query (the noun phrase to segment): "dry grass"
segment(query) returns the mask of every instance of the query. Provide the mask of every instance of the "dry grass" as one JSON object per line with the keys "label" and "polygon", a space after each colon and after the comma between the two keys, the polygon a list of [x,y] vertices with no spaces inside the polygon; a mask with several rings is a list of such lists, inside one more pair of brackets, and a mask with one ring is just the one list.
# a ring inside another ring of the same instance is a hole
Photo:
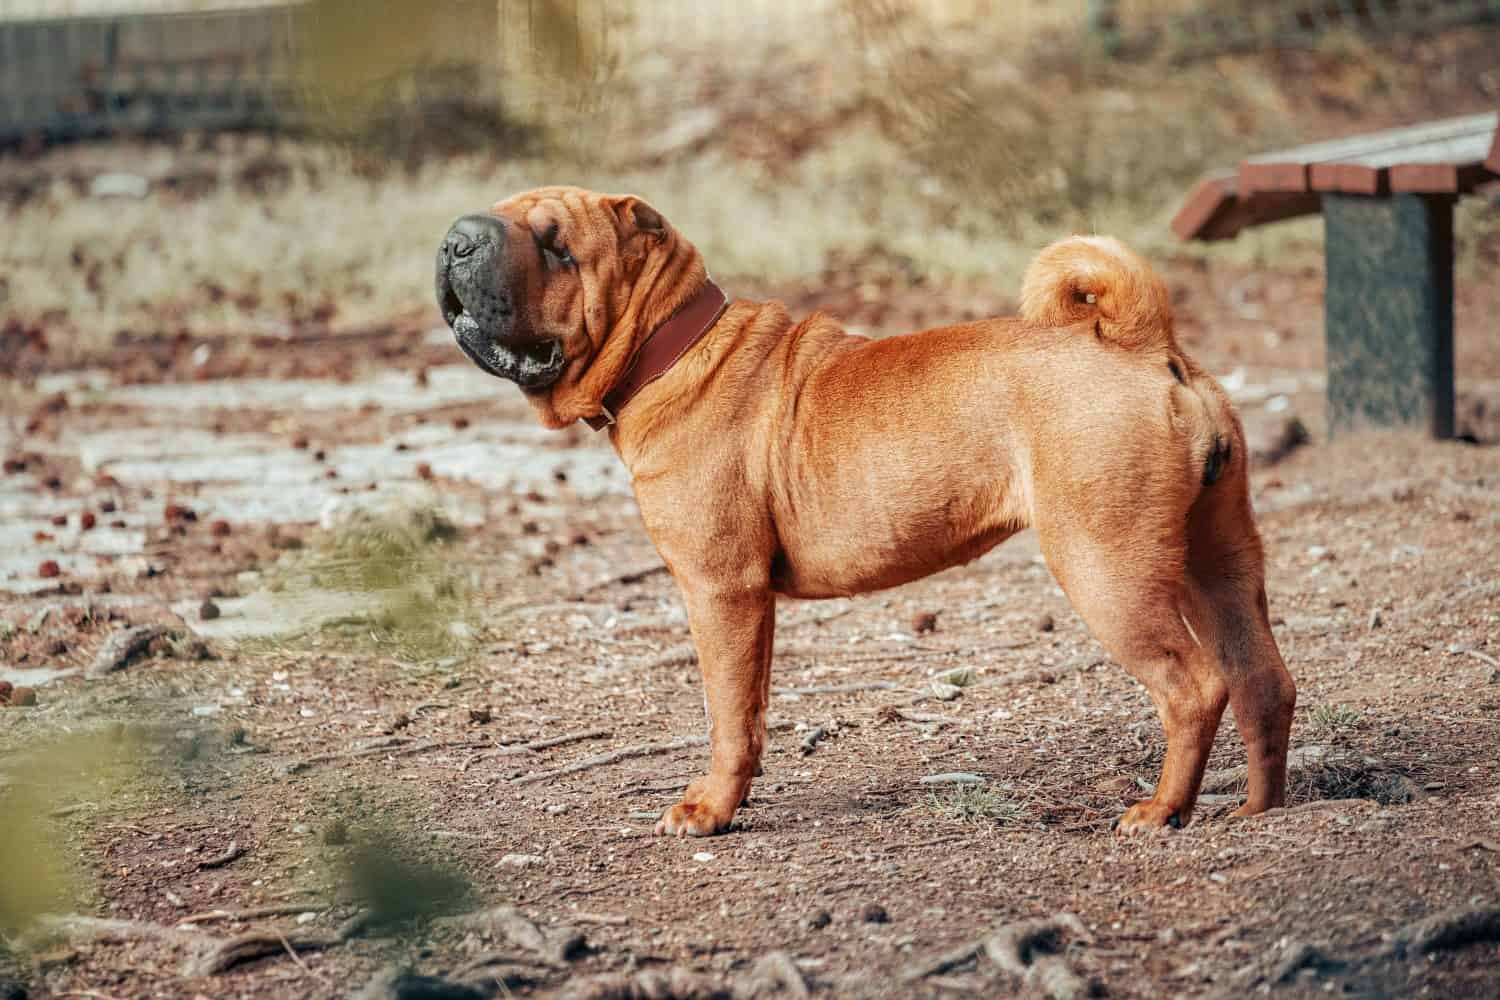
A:
{"label": "dry grass", "polygon": [[[813,279],[834,261],[857,261],[877,251],[928,277],[990,281],[1013,289],[1034,250],[1067,231],[1111,232],[1151,253],[1221,254],[1281,263],[1319,248],[1317,225],[1273,227],[1225,249],[1183,248],[1164,224],[1202,171],[1296,138],[1286,116],[1288,97],[1266,64],[1253,59],[1191,65],[1106,63],[1079,44],[1083,6],[989,0],[820,0],[809,9],[755,0],[686,13],[666,5],[537,0],[545,14],[526,33],[504,22],[500,49],[520,76],[515,114],[547,132],[534,149],[509,146],[397,168],[371,170],[370,147],[283,143],[273,151],[231,153],[217,160],[220,175],[232,179],[248,161],[268,158],[291,165],[280,179],[256,187],[222,181],[197,197],[158,192],[139,202],[83,198],[62,183],[10,210],[4,224],[20,237],[0,249],[0,315],[43,324],[61,340],[102,348],[122,329],[203,334],[276,331],[310,315],[343,327],[373,323],[413,306],[430,308],[432,253],[451,218],[535,184],[561,182],[638,193],[653,201],[701,248],[716,275],[778,281]],[[1402,86],[1405,71],[1363,49],[1343,60],[1353,90]],[[114,169],[169,172],[136,148],[121,148]]]}
{"label": "dry grass", "polygon": [[952,822],[973,823],[988,821],[1003,825],[1017,823],[1025,817],[1026,809],[1022,804],[1010,798],[1000,789],[987,785],[959,785],[944,793],[935,792],[929,795],[928,807],[936,816]]}

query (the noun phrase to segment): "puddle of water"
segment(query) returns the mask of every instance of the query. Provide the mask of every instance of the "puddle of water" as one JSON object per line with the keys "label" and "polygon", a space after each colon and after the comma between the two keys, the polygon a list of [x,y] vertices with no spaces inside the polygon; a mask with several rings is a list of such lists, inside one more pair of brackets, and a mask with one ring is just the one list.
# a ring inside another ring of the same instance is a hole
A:
{"label": "puddle of water", "polygon": [[281,447],[282,441],[265,435],[241,434],[218,434],[194,428],[170,428],[146,426],[73,435],[63,438],[63,446],[75,449],[85,471],[94,472],[106,464],[131,459],[139,460],[187,456],[223,456],[262,451],[269,447]]}
{"label": "puddle of water", "polygon": [[199,601],[185,601],[172,605],[172,610],[184,618],[195,633],[207,639],[236,640],[289,636],[339,620],[367,615],[379,608],[379,600],[370,594],[316,589],[300,589],[293,593],[278,593],[259,591],[246,597],[215,600],[221,616],[207,621],[198,620]]}
{"label": "puddle of water", "polygon": [[7,681],[15,686],[41,687],[50,682],[79,674],[81,671],[77,668],[58,670],[43,668],[29,668],[25,669],[9,667],[0,663],[0,680]]}
{"label": "puddle of water", "polygon": [[370,404],[386,411],[405,412],[434,408],[457,403],[493,400],[509,387],[469,364],[432,367],[427,370],[427,385],[419,385],[412,374],[395,371],[382,373],[367,380],[345,383],[329,380],[295,379],[250,379],[150,384],[117,388],[106,395],[109,401],[155,409],[298,409],[303,410],[358,409]]}

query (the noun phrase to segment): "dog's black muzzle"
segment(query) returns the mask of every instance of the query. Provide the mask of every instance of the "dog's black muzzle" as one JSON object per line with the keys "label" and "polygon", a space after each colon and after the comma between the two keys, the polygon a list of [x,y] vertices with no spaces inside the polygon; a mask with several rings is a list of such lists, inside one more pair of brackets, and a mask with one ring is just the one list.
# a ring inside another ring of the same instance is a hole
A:
{"label": "dog's black muzzle", "polygon": [[450,326],[461,349],[478,367],[491,374],[517,383],[524,389],[543,389],[557,379],[565,363],[559,340],[521,342],[516,329],[517,304],[505,280],[507,243],[503,222],[489,215],[466,215],[454,222],[438,250],[436,265],[436,295],[445,322]]}

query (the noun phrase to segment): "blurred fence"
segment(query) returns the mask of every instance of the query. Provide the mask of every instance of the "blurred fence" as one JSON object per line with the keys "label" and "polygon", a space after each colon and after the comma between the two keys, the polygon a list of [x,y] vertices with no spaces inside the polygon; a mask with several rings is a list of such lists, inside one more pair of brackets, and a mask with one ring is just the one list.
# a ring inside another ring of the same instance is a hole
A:
{"label": "blurred fence", "polygon": [[387,4],[355,0],[0,0],[0,142],[30,135],[60,138],[283,126],[344,110],[350,94],[338,82],[353,84],[365,104],[412,99],[412,89],[426,83],[468,100],[497,98],[497,67],[494,57],[498,12],[495,0],[406,0]]}
{"label": "blurred fence", "polygon": [[[0,139],[35,133],[68,138],[123,132],[179,131],[192,128],[263,127],[274,123],[290,104],[287,91],[292,77],[290,5],[270,5],[245,9],[178,11],[147,5],[6,4],[0,1]],[[69,16],[57,16],[58,8],[73,11]]]}

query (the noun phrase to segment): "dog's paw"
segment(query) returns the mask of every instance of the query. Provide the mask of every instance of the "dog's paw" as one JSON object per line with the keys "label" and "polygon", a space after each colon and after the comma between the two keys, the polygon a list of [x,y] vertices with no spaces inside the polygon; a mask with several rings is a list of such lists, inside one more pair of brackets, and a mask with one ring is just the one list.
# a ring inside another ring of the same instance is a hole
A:
{"label": "dog's paw", "polygon": [[681,838],[687,836],[711,836],[729,829],[733,814],[732,810],[722,812],[714,809],[704,801],[690,801],[685,799],[666,811],[657,822],[654,831],[656,835],[667,835]]}
{"label": "dog's paw", "polygon": [[1183,824],[1182,818],[1175,807],[1151,799],[1131,805],[1115,823],[1114,828],[1117,834],[1124,836],[1161,833],[1167,830],[1180,828]]}

